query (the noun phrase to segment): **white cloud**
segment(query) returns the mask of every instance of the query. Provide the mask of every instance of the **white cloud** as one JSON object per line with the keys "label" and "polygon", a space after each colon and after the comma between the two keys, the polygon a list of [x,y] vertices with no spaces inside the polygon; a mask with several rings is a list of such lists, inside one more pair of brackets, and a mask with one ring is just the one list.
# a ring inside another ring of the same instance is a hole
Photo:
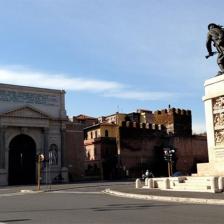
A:
{"label": "white cloud", "polygon": [[56,75],[51,75],[46,73],[42,73],[30,71],[18,71],[12,70],[0,69],[0,82],[19,85],[25,85],[39,87],[58,89],[62,89],[76,91],[102,92],[103,91],[114,90],[119,89],[123,87],[123,85],[119,83],[110,81],[95,80],[80,78],[72,78],[68,76],[62,74]]}
{"label": "white cloud", "polygon": [[63,89],[73,91],[80,91],[93,92],[98,93],[106,97],[113,97],[123,99],[152,101],[157,100],[166,100],[171,97],[175,97],[173,93],[165,92],[156,92],[132,90],[128,86],[121,83],[110,81],[87,79],[78,77],[74,78],[64,74],[50,74],[41,72],[37,72],[20,68],[12,68],[0,68],[0,82],[10,84],[29,86],[58,89]]}
{"label": "white cloud", "polygon": [[105,96],[114,97],[124,99],[132,99],[146,101],[153,101],[165,99],[165,100],[174,96],[174,94],[167,92],[158,92],[140,91],[132,91],[128,90],[124,91],[124,90],[122,91],[106,93]]}

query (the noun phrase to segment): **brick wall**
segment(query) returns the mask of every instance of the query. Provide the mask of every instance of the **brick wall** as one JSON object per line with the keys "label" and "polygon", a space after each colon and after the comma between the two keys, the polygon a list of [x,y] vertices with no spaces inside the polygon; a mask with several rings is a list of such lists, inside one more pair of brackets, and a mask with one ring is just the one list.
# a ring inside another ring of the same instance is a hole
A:
{"label": "brick wall", "polygon": [[155,111],[153,115],[153,123],[158,124],[164,125],[167,129],[167,133],[171,133],[176,135],[179,136],[191,136],[192,134],[192,124],[191,111],[189,110],[182,110],[174,108],[170,108],[172,109],[167,109]]}
{"label": "brick wall", "polygon": [[173,137],[173,145],[176,150],[176,155],[177,159],[176,164],[176,169],[182,172],[187,174],[196,173],[196,165],[197,163],[201,163],[208,162],[207,140],[206,136],[200,136],[194,135],[190,137]]}

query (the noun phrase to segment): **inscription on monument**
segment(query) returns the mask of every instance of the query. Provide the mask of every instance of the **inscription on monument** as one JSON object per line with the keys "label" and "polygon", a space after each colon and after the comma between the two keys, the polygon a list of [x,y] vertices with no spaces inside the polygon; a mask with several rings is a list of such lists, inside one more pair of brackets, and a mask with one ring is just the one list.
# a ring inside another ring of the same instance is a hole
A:
{"label": "inscription on monument", "polygon": [[224,158],[224,151],[222,150],[217,151],[215,152],[215,156],[218,158]]}
{"label": "inscription on monument", "polygon": [[224,96],[219,96],[221,97],[214,98],[213,101],[213,112],[214,130],[215,140],[215,144],[218,145],[224,144]]}
{"label": "inscription on monument", "polygon": [[51,106],[59,106],[59,97],[45,94],[32,93],[28,92],[21,92],[4,90],[0,90],[0,101],[7,102],[21,103],[30,104],[35,104]]}

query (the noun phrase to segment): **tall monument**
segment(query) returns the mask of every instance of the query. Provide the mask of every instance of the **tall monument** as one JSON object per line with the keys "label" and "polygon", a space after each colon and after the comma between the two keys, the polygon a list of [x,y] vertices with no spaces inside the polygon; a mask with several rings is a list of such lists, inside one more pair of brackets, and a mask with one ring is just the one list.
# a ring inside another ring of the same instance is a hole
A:
{"label": "tall monument", "polygon": [[[224,31],[223,26],[212,23],[208,24],[208,32],[206,45],[208,52],[207,58],[217,53],[217,63],[220,69],[220,70],[216,76],[205,81],[204,88],[205,86],[205,95],[203,99],[205,106],[206,127],[207,131],[208,151],[209,159],[209,163],[201,164],[197,164],[198,170],[198,175],[219,175],[224,176]],[[212,45],[217,49],[214,53],[212,50]]]}
{"label": "tall monument", "polygon": [[198,164],[198,175],[224,175],[224,75],[220,75],[212,78],[205,81],[205,95],[203,99],[205,106],[206,127],[207,133],[208,151],[209,159],[209,163]]}

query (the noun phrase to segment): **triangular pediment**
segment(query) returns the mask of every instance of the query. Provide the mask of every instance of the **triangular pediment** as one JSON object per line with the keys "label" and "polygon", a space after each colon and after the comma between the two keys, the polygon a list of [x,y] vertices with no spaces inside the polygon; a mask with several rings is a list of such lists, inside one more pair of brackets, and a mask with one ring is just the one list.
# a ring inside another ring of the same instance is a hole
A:
{"label": "triangular pediment", "polygon": [[9,111],[3,112],[5,113],[0,114],[0,116],[9,117],[15,117],[32,118],[37,118],[46,119],[50,119],[49,115],[46,114],[40,111],[29,106],[23,106],[25,107],[15,108]]}

